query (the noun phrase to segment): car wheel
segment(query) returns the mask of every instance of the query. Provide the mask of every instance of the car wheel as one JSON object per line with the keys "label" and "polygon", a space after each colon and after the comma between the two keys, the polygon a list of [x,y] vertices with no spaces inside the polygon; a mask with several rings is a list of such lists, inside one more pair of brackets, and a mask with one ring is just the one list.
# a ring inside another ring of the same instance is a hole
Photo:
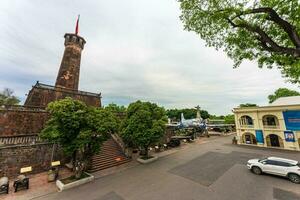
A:
{"label": "car wheel", "polygon": [[252,166],[252,172],[257,175],[261,175],[262,174],[262,170],[258,167],[254,166],[253,168]]}
{"label": "car wheel", "polygon": [[300,176],[296,174],[289,174],[288,177],[291,182],[299,184],[300,182]]}

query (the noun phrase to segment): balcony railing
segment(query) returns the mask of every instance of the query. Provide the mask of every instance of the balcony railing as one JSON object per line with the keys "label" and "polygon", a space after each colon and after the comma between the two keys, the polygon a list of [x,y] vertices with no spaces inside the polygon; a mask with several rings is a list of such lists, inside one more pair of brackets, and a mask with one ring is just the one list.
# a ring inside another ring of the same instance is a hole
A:
{"label": "balcony railing", "polygon": [[263,125],[264,129],[280,129],[280,126],[278,125]]}
{"label": "balcony railing", "polygon": [[250,128],[254,128],[254,125],[240,125],[241,128],[245,129]]}

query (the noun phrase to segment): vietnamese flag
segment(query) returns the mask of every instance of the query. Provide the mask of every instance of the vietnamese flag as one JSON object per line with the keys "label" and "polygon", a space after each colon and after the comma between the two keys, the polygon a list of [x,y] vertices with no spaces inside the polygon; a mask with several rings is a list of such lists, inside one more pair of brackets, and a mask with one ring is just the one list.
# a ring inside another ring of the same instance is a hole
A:
{"label": "vietnamese flag", "polygon": [[79,29],[79,23],[80,15],[78,15],[77,22],[76,23],[75,34],[78,35]]}

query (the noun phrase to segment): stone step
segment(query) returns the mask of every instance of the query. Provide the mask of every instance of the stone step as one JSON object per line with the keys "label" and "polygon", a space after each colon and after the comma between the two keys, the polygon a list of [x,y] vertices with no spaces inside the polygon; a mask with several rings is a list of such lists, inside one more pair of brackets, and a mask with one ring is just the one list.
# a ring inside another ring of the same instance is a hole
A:
{"label": "stone step", "polygon": [[99,160],[95,162],[92,162],[93,166],[104,165],[102,164],[112,163],[116,163],[126,160],[131,160],[127,158],[119,158],[119,159],[118,161],[116,157],[115,159],[111,159]]}
{"label": "stone step", "polygon": [[92,169],[88,171],[90,172],[94,172],[106,169],[117,166],[127,163],[131,161],[130,159],[125,159],[127,160],[123,160],[116,163],[108,163],[100,165],[100,164],[98,165],[94,165]]}
{"label": "stone step", "polygon": [[127,158],[126,157],[117,155],[109,155],[105,156],[96,158],[93,158],[91,161],[94,163],[99,161],[108,160],[114,160],[118,158],[123,159]]}
{"label": "stone step", "polygon": [[104,142],[99,153],[99,154],[93,156],[91,162],[91,166],[92,166],[89,172],[94,172],[112,167],[114,167],[131,161],[131,159],[127,158],[125,155],[122,151],[121,147],[111,138],[110,139]]}

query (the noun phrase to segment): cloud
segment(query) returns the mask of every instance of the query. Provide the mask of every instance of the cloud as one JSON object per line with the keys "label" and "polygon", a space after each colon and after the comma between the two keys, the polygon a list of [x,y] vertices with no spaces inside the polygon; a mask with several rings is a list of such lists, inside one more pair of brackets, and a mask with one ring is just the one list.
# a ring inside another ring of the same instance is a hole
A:
{"label": "cloud", "polygon": [[22,0],[1,0],[0,5],[0,47],[0,89],[6,87],[14,89],[17,95],[24,100],[26,94],[36,80],[49,84],[54,84],[64,49],[63,42],[63,35],[67,32],[73,32],[77,14],[81,13],[80,33],[87,41],[82,57],[80,77],[80,89],[93,92],[101,92],[103,97],[103,105],[113,102],[125,105],[136,100],[154,101],[167,108],[177,108],[192,107],[199,105],[211,113],[222,114],[230,113],[233,107],[246,102],[262,104],[267,104],[267,96],[280,87],[287,87],[297,90],[296,86],[286,83],[277,69],[259,69],[254,62],[245,62],[239,69],[232,69],[233,63],[223,52],[206,47],[204,43],[195,33],[184,31],[183,26],[179,18],[180,12],[178,2],[173,0],[130,0],[124,1],[114,0],[106,1],[102,0],[96,1],[88,0],[84,1],[76,0],[72,1],[62,0],[45,1],[41,0]]}

